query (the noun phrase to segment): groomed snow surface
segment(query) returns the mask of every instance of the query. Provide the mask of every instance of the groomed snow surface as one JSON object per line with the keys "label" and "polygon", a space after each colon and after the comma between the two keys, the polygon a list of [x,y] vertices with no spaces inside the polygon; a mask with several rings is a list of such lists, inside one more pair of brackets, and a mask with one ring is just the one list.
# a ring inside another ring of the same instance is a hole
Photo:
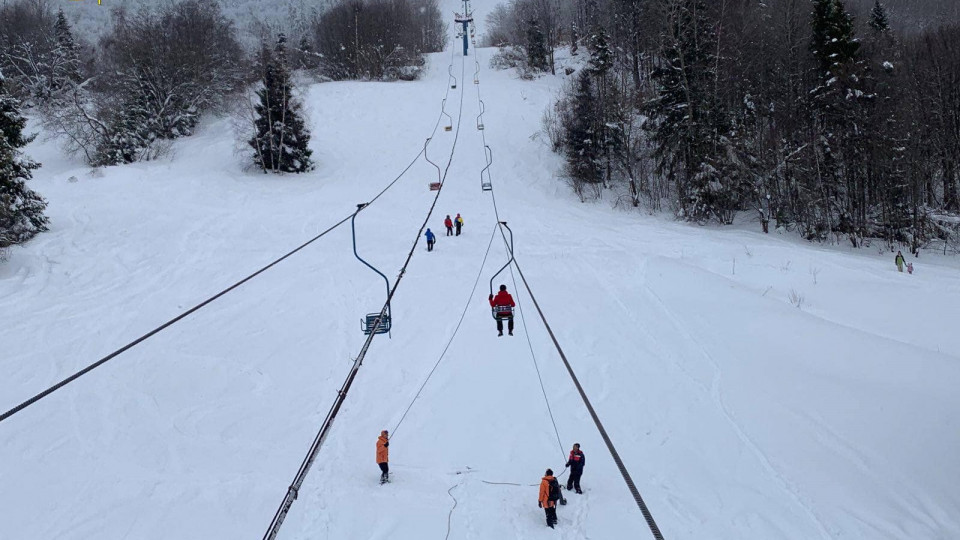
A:
{"label": "groomed snow surface", "polygon": [[[790,234],[762,235],[754,222],[731,228],[698,227],[601,203],[580,204],[557,176],[561,162],[538,133],[540,117],[562,82],[558,76],[527,82],[486,67],[492,50],[480,49],[479,85],[473,85],[474,59],[445,53],[431,56],[428,76],[415,83],[325,83],[304,89],[318,170],[306,175],[264,176],[244,169],[227,120],[213,120],[196,136],[177,141],[170,158],[108,169],[100,176],[61,155],[53,143],[34,142],[27,152],[45,165],[31,185],[49,199],[52,230],[13,252],[0,271],[0,409],[7,409],[174,316],[341,219],[387,184],[416,155],[433,129],[446,91],[455,130],[437,129],[428,156],[444,167],[456,140],[448,177],[429,225],[439,238],[432,254],[421,239],[393,302],[394,333],[376,338],[334,427],[281,531],[283,539],[650,538],[648,531],[527,296],[507,272],[501,278],[522,306],[514,337],[497,337],[486,301],[490,277],[508,258],[498,237],[480,270],[496,221],[490,194],[480,191],[484,133],[493,153],[492,177],[500,215],[516,233],[516,256],[554,331],[667,539],[960,539],[960,333],[956,330],[960,280],[957,260],[923,253],[912,276],[895,272],[892,253],[804,243]],[[262,536],[364,340],[358,321],[384,302],[384,282],[352,257],[349,226],[343,226],[256,279],[0,425],[0,539],[250,539]],[[357,219],[358,250],[394,280],[432,201],[436,170],[421,158],[396,185]],[[580,442],[588,459],[581,496],[569,493],[557,530],[546,529],[535,486],[547,466],[559,472],[572,443]],[[392,483],[379,486],[374,444],[381,429],[393,430],[452,335],[466,306],[465,319],[442,362],[390,442]],[[462,237],[443,237],[442,219],[460,211],[466,222]],[[564,450],[558,443],[538,380],[538,365]],[[486,105],[485,132],[476,130],[478,88]],[[461,84],[449,91],[447,69],[451,62]]]}

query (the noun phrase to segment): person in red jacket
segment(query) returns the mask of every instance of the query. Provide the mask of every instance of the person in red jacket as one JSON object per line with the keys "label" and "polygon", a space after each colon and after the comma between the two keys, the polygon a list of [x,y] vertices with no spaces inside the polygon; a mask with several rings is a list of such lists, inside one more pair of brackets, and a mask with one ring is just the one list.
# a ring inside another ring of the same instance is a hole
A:
{"label": "person in red jacket", "polygon": [[580,449],[580,445],[576,443],[570,453],[569,458],[565,466],[570,468],[570,475],[567,484],[567,490],[569,491],[575,488],[577,494],[582,494],[580,482],[585,464],[585,455]]}
{"label": "person in red jacket", "polygon": [[489,294],[489,302],[495,313],[498,332],[498,336],[503,336],[503,321],[505,318],[508,322],[508,327],[509,335],[512,336],[514,327],[513,316],[514,301],[511,295],[507,292],[506,285],[500,285],[499,291],[496,296]]}
{"label": "person in red jacket", "polygon": [[446,228],[446,236],[450,236],[453,235],[453,222],[450,216],[451,215],[447,215],[444,221],[444,225]]}

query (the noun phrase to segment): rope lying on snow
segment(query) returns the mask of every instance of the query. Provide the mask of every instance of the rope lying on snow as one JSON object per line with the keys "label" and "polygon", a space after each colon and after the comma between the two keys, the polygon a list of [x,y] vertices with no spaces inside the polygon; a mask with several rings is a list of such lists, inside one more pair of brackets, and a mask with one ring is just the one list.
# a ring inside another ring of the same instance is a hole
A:
{"label": "rope lying on snow", "polygon": [[642,513],[652,534],[656,540],[663,540],[663,536],[618,453],[571,366],[535,297],[516,259],[514,263],[526,289],[531,298],[538,313],[565,366],[606,445],[635,501]]}

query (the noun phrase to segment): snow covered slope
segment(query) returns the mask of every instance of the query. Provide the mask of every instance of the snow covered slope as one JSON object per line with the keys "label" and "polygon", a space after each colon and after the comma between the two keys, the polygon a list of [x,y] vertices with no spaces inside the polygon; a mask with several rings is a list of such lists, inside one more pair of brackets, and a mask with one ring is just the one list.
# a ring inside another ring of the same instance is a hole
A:
{"label": "snow covered slope", "polygon": [[[327,83],[306,91],[318,171],[276,178],[243,171],[225,120],[210,122],[198,136],[178,141],[171,159],[108,169],[98,177],[39,142],[27,150],[44,164],[32,186],[50,199],[51,232],[16,250],[0,270],[0,409],[6,409],[182,311],[334,223],[379,191],[414,158],[435,126],[451,62],[460,82],[446,101],[454,131],[437,130],[428,155],[443,167],[454,153],[431,227],[439,236],[432,254],[421,241],[393,302],[394,335],[377,337],[328,439],[282,530],[281,539],[646,538],[649,533],[524,292],[507,273],[501,278],[522,305],[515,337],[497,337],[486,301],[488,280],[508,258],[499,238],[483,261],[496,223],[491,195],[480,190],[484,133],[493,153],[492,175],[499,214],[516,233],[516,259],[667,539],[960,538],[960,425],[960,335],[954,331],[960,290],[957,260],[923,256],[914,275],[897,274],[890,255],[813,245],[748,229],[696,227],[575,200],[556,176],[560,164],[536,131],[560,79],[524,82],[486,67],[491,50],[480,50],[480,85],[471,85],[475,59],[434,54],[427,78],[415,83]],[[262,276],[0,425],[0,539],[260,538],[363,341],[358,319],[384,302],[383,281],[352,257],[349,227],[342,227]],[[396,185],[357,219],[358,250],[394,279],[432,202],[436,169],[420,159]],[[547,466],[559,471],[573,442],[580,442],[588,458],[582,496],[569,495],[556,532],[545,528],[534,487]],[[391,484],[379,486],[374,444],[381,429],[391,429]],[[442,218],[460,212],[467,222],[461,237],[442,237]],[[476,129],[478,87],[486,107],[483,134]],[[417,401],[414,397],[456,331],[448,350]]]}

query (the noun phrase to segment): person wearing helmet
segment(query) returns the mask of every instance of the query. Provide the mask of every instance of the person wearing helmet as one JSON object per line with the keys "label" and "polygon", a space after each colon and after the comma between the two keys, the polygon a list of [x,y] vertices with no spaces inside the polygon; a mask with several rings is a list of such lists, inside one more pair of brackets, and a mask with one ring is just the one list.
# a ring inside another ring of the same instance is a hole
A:
{"label": "person wearing helmet", "polygon": [[498,337],[503,335],[503,321],[505,318],[508,322],[508,329],[509,335],[513,335],[514,324],[513,319],[513,309],[515,305],[513,298],[507,291],[506,285],[500,285],[499,291],[496,296],[489,294],[489,301],[495,315],[498,333]]}

